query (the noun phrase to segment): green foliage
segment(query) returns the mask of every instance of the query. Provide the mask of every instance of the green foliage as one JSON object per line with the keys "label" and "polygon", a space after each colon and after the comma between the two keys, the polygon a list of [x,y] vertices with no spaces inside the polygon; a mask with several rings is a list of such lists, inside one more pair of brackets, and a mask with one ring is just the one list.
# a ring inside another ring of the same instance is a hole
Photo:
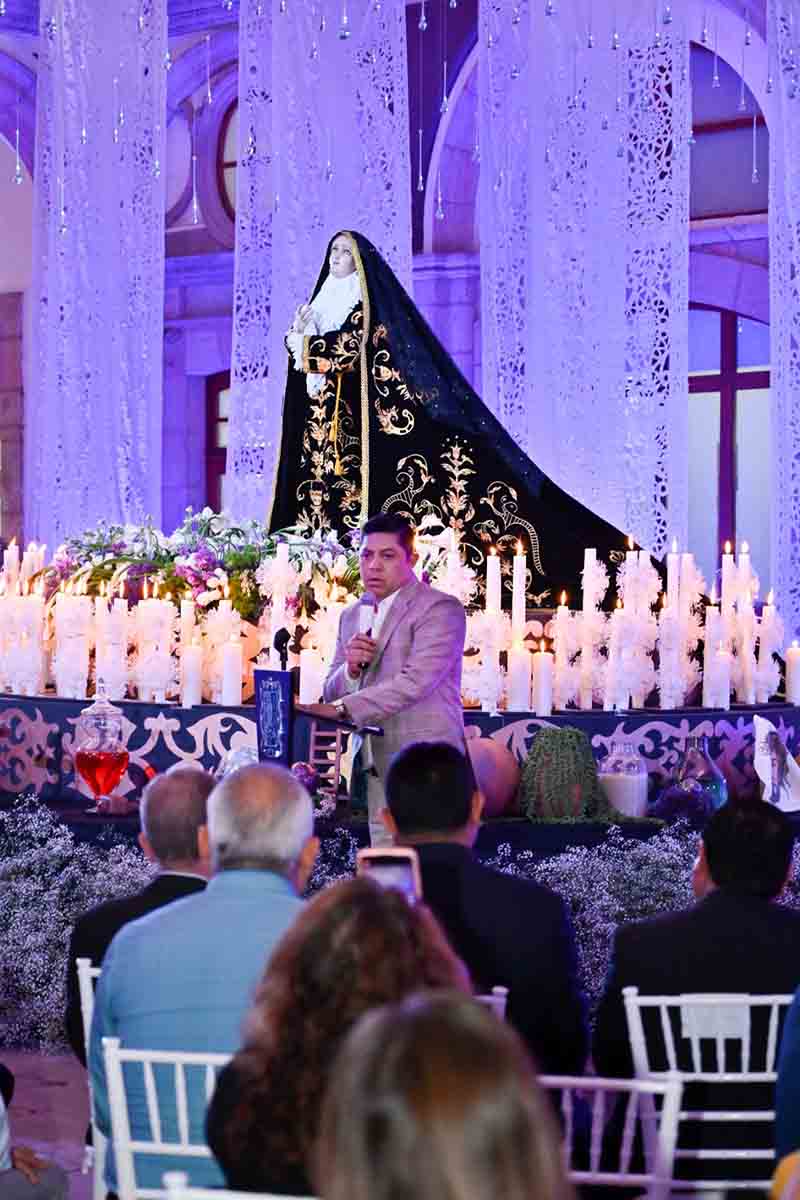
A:
{"label": "green foliage", "polygon": [[588,739],[580,729],[567,727],[543,727],[536,735],[521,770],[520,797],[522,811],[533,821],[618,820],[618,816],[609,806],[599,784],[596,766]]}

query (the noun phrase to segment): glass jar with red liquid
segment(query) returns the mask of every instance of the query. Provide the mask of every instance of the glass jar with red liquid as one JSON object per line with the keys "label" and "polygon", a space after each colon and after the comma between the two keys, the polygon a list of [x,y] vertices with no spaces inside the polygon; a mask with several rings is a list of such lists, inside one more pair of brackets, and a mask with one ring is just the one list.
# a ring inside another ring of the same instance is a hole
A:
{"label": "glass jar with red liquid", "polygon": [[99,687],[95,702],[81,712],[76,725],[76,739],[75,766],[77,771],[91,789],[95,802],[95,807],[87,811],[111,813],[127,811],[127,803],[123,798],[112,795],[127,770],[130,757],[123,740],[123,713],[106,699],[103,690]]}

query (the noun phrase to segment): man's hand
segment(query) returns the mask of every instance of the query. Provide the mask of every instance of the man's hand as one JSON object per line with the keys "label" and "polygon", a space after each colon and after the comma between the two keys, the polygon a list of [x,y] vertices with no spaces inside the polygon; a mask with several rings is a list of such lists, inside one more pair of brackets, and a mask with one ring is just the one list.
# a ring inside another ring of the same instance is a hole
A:
{"label": "man's hand", "polygon": [[21,1173],[31,1185],[38,1185],[40,1177],[40,1172],[46,1168],[47,1163],[42,1159],[30,1148],[23,1146],[18,1146],[11,1149],[11,1155],[12,1167]]}
{"label": "man's hand", "polygon": [[368,633],[357,633],[349,641],[345,649],[345,657],[348,674],[352,679],[357,679],[365,668],[371,663],[376,651],[377,643]]}
{"label": "man's hand", "polygon": [[305,714],[318,719],[331,720],[337,721],[341,720],[341,715],[334,705],[329,703],[303,704],[295,703],[295,711]]}

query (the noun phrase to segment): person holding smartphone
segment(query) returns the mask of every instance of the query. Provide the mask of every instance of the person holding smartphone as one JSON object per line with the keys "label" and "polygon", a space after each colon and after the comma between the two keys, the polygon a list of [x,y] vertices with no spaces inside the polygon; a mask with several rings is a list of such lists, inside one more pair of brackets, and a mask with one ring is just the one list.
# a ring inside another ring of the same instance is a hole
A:
{"label": "person holding smartphone", "polygon": [[303,710],[317,717],[348,720],[360,728],[370,725],[382,727],[384,736],[359,738],[350,791],[363,784],[367,799],[371,845],[388,845],[390,840],[380,815],[385,805],[384,781],[392,756],[409,744],[423,740],[445,742],[465,752],[465,741],[461,695],[461,674],[466,625],[464,609],[458,600],[415,578],[414,528],[404,516],[384,512],[368,520],[361,530],[360,569],[366,595],[341,614],[335,654],[324,685],[324,704],[304,706]]}

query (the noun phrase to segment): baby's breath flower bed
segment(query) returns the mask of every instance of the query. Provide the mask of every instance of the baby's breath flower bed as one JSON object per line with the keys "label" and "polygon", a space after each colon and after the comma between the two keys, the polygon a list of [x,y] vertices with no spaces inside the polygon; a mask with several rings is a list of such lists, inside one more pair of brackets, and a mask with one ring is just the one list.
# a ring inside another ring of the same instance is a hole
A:
{"label": "baby's breath flower bed", "polygon": [[[64,1048],[63,1020],[66,960],[70,931],[76,918],[95,904],[139,890],[152,878],[153,869],[136,847],[111,840],[90,845],[78,843],[66,825],[33,797],[22,797],[9,812],[0,813],[0,1027],[5,1045],[55,1050]],[[614,928],[622,923],[691,905],[690,875],[699,835],[679,824],[640,842],[626,838],[612,826],[604,842],[596,848],[575,847],[542,862],[529,851],[515,852],[505,843],[487,863],[495,869],[543,883],[564,897],[571,911],[577,936],[582,984],[594,1011],[604,983]],[[309,888],[310,893],[354,872],[357,842],[345,828],[325,840]],[[800,851],[796,849],[794,878],[781,901],[800,908]]]}

